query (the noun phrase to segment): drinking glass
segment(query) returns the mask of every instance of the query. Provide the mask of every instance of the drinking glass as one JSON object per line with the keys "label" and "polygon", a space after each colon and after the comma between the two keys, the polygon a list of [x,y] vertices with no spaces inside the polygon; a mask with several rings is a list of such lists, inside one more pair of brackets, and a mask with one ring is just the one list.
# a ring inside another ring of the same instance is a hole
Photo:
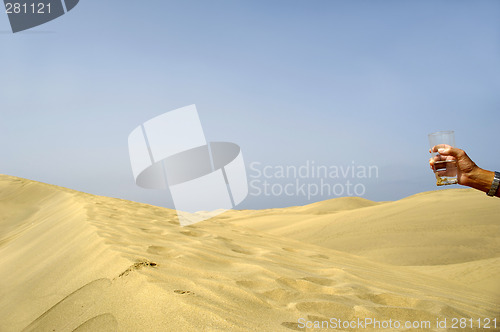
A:
{"label": "drinking glass", "polygon": [[[443,156],[436,152],[431,152],[432,156],[434,160],[434,171],[436,178],[436,185],[438,186],[456,184],[458,183],[457,176],[457,168],[456,159],[451,156]],[[454,131],[440,131],[428,135],[431,149],[437,145],[447,145],[453,147],[455,146],[455,140]]]}

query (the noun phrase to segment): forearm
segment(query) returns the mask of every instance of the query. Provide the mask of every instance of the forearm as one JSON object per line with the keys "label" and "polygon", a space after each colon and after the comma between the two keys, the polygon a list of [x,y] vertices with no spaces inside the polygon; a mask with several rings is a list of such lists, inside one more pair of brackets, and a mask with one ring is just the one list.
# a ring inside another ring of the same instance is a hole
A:
{"label": "forearm", "polygon": [[[495,173],[491,171],[485,170],[478,167],[472,174],[468,176],[466,183],[464,185],[471,187],[484,192],[488,192],[490,190],[494,177]],[[500,197],[500,188],[494,196]]]}

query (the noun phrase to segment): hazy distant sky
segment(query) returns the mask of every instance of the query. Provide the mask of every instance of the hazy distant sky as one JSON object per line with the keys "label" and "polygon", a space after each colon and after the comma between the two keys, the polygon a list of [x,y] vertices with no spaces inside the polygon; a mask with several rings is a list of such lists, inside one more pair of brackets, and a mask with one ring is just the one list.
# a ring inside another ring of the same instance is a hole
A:
{"label": "hazy distant sky", "polygon": [[[379,170],[378,178],[356,180],[366,188],[365,198],[376,200],[394,200],[422,191],[435,190],[435,180],[428,167],[428,133],[448,129],[456,130],[456,142],[482,167],[500,170],[498,147],[500,126],[500,1],[332,1],[221,0],[213,1],[99,1],[81,0],[79,5],[63,17],[31,30],[12,35],[6,14],[0,14],[0,172],[92,193],[171,207],[168,192],[144,190],[135,186],[130,167],[127,143],[128,135],[136,126],[157,115],[190,104],[197,105],[207,140],[233,142],[240,145],[247,165],[300,166],[308,162],[329,166],[376,165]],[[239,208],[263,208],[305,204],[330,197],[278,196],[248,196]],[[277,183],[294,179],[269,179]]]}

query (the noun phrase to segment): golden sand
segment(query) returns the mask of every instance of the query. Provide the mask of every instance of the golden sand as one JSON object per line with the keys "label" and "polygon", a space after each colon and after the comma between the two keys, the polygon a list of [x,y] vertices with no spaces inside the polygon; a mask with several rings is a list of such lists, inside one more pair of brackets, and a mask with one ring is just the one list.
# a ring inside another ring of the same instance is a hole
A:
{"label": "golden sand", "polygon": [[366,319],[432,322],[431,330],[437,330],[436,320],[460,318],[495,319],[500,327],[500,203],[475,191],[458,189],[423,193],[393,202],[378,203],[359,198],[340,198],[298,207],[257,211],[230,211],[213,219],[183,228],[178,225],[174,211],[118,199],[96,196],[10,176],[0,175],[0,331],[313,331],[322,329],[306,328],[300,322]]}

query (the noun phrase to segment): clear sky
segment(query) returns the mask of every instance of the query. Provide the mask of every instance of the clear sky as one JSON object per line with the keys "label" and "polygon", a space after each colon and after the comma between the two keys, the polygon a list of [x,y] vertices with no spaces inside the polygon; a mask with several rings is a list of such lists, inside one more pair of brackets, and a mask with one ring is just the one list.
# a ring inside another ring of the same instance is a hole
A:
{"label": "clear sky", "polygon": [[[127,143],[128,135],[136,126],[157,115],[187,105],[196,104],[207,140],[233,142],[240,145],[251,179],[261,181],[253,187],[263,188],[263,181],[283,185],[297,180],[257,177],[256,168],[283,166],[299,167],[307,162],[330,167],[377,166],[379,177],[324,179],[329,185],[345,185],[347,180],[364,185],[363,197],[377,201],[398,199],[418,192],[436,189],[434,177],[428,168],[428,132],[455,129],[457,146],[464,148],[481,167],[500,170],[498,147],[500,122],[500,1],[349,1],[209,0],[191,1],[81,1],[70,13],[29,31],[12,34],[6,14],[0,14],[0,173],[18,176],[96,194],[172,207],[168,192],[146,190],[135,186],[130,167]],[[258,195],[255,188],[240,208],[263,208],[296,205],[336,197],[332,195]],[[303,184],[320,183],[320,179],[301,179]]]}

